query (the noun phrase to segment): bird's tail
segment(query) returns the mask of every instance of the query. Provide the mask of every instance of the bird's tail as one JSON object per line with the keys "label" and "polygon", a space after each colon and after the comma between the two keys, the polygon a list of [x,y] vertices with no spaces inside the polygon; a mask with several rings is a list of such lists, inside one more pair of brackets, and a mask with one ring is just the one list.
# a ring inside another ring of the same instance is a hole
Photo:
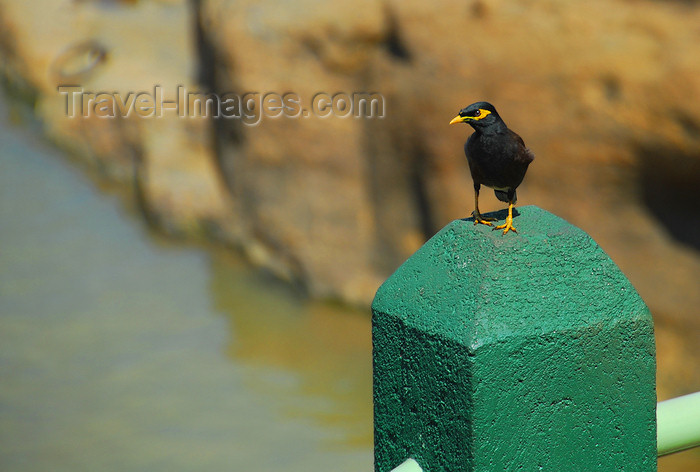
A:
{"label": "bird's tail", "polygon": [[515,190],[507,191],[498,190],[494,190],[496,197],[501,201],[507,203],[511,203],[515,204],[517,200],[517,195]]}

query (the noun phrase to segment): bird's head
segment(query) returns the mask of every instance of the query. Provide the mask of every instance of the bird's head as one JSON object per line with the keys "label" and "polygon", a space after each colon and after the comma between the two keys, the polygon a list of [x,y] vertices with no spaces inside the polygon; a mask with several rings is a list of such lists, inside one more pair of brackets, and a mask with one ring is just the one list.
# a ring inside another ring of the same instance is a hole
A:
{"label": "bird's head", "polygon": [[450,121],[450,124],[461,123],[465,122],[471,125],[476,130],[484,129],[497,124],[504,124],[494,106],[487,102],[476,102],[460,110],[458,115]]}

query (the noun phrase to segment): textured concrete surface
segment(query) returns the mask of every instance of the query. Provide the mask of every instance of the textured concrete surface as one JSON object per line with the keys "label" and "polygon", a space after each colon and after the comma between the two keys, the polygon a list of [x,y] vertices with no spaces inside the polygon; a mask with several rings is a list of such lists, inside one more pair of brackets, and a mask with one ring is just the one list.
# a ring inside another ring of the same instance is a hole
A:
{"label": "textured concrete surface", "polygon": [[653,327],[649,311],[628,280],[595,242],[579,229],[535,206],[520,208],[514,223],[520,233],[505,235],[467,220],[454,220],[416,252],[380,287],[373,304],[375,432],[376,471],[390,470],[411,456],[427,471],[562,470],[656,470],[655,419],[655,360]]}

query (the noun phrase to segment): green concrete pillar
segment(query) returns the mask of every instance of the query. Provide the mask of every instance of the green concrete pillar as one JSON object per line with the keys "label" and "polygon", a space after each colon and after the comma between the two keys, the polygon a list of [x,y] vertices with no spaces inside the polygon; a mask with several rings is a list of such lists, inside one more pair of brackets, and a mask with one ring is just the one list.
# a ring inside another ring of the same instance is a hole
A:
{"label": "green concrete pillar", "polygon": [[375,472],[386,472],[413,457],[425,472],[490,471],[656,471],[655,380],[655,352],[652,320],[648,309],[626,277],[595,242],[581,230],[536,206],[521,207],[515,221],[519,234],[505,234],[467,220],[452,221],[402,265],[379,289],[373,303]]}

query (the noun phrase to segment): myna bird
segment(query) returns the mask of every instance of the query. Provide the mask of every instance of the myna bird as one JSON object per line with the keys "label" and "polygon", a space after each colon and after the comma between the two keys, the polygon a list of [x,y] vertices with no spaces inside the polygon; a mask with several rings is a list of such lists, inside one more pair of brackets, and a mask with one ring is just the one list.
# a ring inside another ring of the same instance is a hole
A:
{"label": "myna bird", "polygon": [[472,213],[476,224],[492,225],[493,218],[484,218],[480,213],[478,205],[479,190],[482,184],[494,189],[496,197],[501,201],[508,203],[508,215],[504,224],[494,228],[503,230],[504,235],[510,230],[517,232],[513,224],[512,210],[517,200],[516,190],[522,181],[529,165],[534,159],[533,153],[526,147],[521,137],[509,129],[499,115],[494,106],[487,102],[477,102],[462,109],[450,124],[466,122],[476,131],[469,137],[464,147],[471,174],[474,182],[475,198],[475,209]]}

